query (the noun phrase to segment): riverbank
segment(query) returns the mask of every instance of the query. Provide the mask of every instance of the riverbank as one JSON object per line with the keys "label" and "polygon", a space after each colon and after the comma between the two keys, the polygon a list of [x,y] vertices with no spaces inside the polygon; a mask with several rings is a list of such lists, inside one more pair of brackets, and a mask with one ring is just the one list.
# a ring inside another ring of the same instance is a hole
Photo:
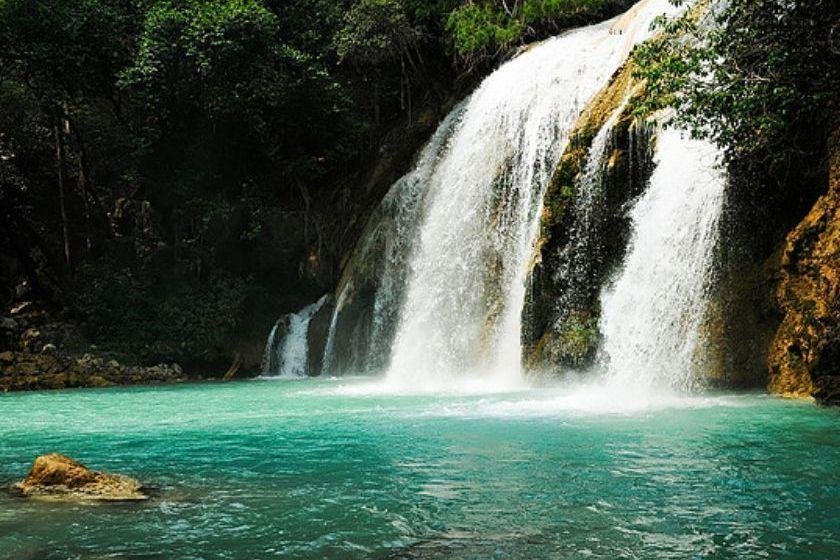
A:
{"label": "riverbank", "polygon": [[185,381],[187,377],[178,363],[149,366],[134,366],[121,364],[115,360],[108,360],[88,354],[77,357],[48,353],[35,353],[7,351],[0,353],[0,392],[91,387],[102,387],[122,385],[147,385]]}
{"label": "riverbank", "polygon": [[[255,371],[252,365],[237,354],[232,364],[195,364],[187,368],[172,360],[162,360],[157,363],[145,363],[130,354],[104,350],[87,341],[80,326],[67,313],[31,302],[22,302],[0,317],[0,392],[64,389],[75,388],[166,384],[190,380],[247,377]],[[216,372],[209,375],[205,372]]]}

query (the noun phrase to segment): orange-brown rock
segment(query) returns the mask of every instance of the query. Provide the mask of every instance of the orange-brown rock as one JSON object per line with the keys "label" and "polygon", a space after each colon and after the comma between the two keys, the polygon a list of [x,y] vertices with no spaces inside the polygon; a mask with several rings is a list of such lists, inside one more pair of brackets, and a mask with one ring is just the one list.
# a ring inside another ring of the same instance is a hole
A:
{"label": "orange-brown rock", "polygon": [[27,497],[68,501],[129,501],[144,500],[149,497],[142,491],[142,485],[136,480],[127,476],[100,472],[91,470],[82,464],[66,456],[57,453],[53,453],[37,457],[27,477],[13,487],[20,495]]}
{"label": "orange-brown rock", "polygon": [[827,193],[819,199],[806,217],[788,236],[782,254],[776,299],[785,316],[771,345],[769,356],[770,391],[787,396],[812,396],[822,403],[840,404],[840,134],[837,134],[829,167],[829,187]]}

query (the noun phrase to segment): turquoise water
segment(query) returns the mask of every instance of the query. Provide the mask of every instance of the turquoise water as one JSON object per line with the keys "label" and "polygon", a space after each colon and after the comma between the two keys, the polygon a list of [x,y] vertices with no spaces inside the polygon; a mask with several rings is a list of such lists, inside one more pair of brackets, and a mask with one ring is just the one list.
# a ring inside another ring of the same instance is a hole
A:
{"label": "turquoise water", "polygon": [[148,559],[371,558],[716,558],[839,558],[840,550],[840,412],[756,394],[638,399],[631,395],[600,397],[596,389],[544,388],[496,395],[398,396],[379,394],[364,381],[256,381],[234,383],[11,394],[0,395],[0,483],[22,478],[36,455],[57,449],[95,468],[131,474],[158,488],[159,496],[143,505],[60,505],[0,496],[0,557],[17,559],[116,558]]}

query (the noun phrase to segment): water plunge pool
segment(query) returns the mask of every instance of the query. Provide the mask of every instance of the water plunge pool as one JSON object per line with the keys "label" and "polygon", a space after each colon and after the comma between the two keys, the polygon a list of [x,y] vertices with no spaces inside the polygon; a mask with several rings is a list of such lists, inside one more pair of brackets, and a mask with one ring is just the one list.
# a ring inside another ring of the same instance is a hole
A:
{"label": "water plunge pool", "polygon": [[597,386],[528,389],[500,394],[391,395],[376,391],[373,380],[260,380],[223,384],[206,383],[164,387],[0,394],[0,482],[9,483],[24,476],[35,456],[54,450],[69,454],[96,469],[128,473],[159,489],[159,497],[143,505],[66,505],[0,497],[0,559],[192,558],[607,558],[833,558],[840,549],[840,437],[838,411],[758,394],[711,394],[690,397],[599,393]]}

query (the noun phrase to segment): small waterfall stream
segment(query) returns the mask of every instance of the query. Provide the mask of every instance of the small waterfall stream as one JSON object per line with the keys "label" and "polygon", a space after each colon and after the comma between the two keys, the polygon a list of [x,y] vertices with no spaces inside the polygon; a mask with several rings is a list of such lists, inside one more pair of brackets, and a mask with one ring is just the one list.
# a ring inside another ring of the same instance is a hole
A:
{"label": "small waterfall stream", "polygon": [[309,350],[308,331],[310,321],[323,305],[328,296],[324,296],[317,301],[305,307],[298,312],[285,315],[273,326],[268,338],[263,356],[262,372],[263,376],[300,377],[308,375],[308,354]]}
{"label": "small waterfall stream", "polygon": [[326,374],[332,374],[334,371],[334,353],[336,332],[341,309],[346,299],[347,292],[346,287],[341,291],[330,319],[330,323],[324,349],[322,372]]}
{"label": "small waterfall stream", "polygon": [[279,321],[274,324],[268,336],[263,354],[260,372],[264,375],[271,375],[275,349],[276,349],[276,337]]}
{"label": "small waterfall stream", "polygon": [[625,386],[669,387],[677,389],[691,389],[700,383],[698,373],[702,336],[701,329],[707,309],[709,288],[713,272],[713,253],[719,237],[719,221],[723,207],[726,177],[720,166],[720,152],[709,142],[689,139],[687,132],[668,128],[657,134],[656,165],[647,190],[631,209],[633,229],[628,252],[619,276],[602,294],[601,330],[604,338],[603,353],[610,379]]}

